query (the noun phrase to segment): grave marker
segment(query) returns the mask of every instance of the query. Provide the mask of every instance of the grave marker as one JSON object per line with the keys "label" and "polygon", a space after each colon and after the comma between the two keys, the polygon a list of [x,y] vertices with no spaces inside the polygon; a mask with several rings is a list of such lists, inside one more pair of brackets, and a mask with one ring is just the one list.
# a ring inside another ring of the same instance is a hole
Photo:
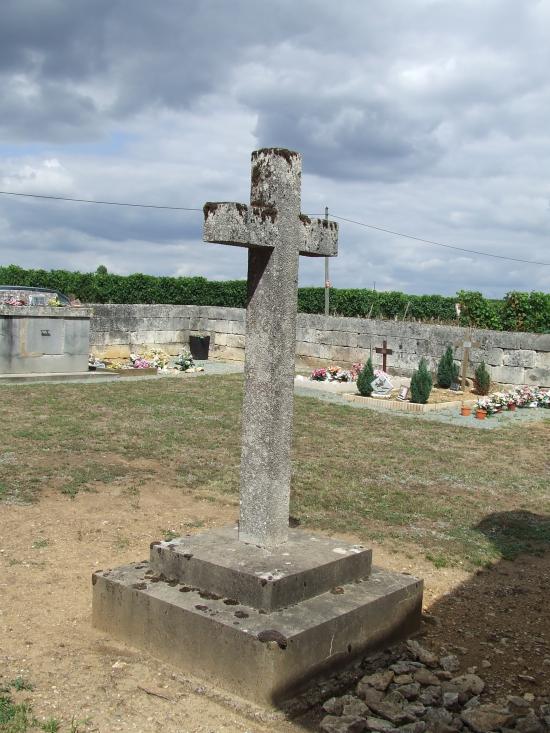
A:
{"label": "grave marker", "polygon": [[480,344],[479,342],[472,340],[471,334],[460,342],[455,343],[455,348],[463,348],[463,354],[461,372],[461,386],[463,392],[465,390],[465,386],[471,348],[479,348]]}
{"label": "grave marker", "polygon": [[252,154],[251,204],[209,203],[205,205],[204,239],[248,248],[248,287],[240,519],[239,531],[232,527],[151,543],[149,560],[93,574],[93,625],[187,671],[254,701],[272,705],[301,691],[315,676],[348,663],[376,647],[403,637],[419,629],[422,607],[422,582],[411,576],[371,568],[371,549],[288,527],[298,265],[299,255],[332,256],[337,250],[337,225],[300,214],[301,156],[288,150],[266,149]]}
{"label": "grave marker", "polygon": [[387,370],[387,355],[393,355],[393,350],[388,348],[386,339],[384,339],[382,347],[376,347],[375,352],[382,355],[382,368],[385,373]]}
{"label": "grave marker", "polygon": [[300,213],[301,183],[301,157],[298,153],[279,149],[261,149],[252,154],[250,206],[236,203],[207,203],[204,208],[204,241],[248,247],[248,296],[246,320],[245,381],[242,436],[239,539],[266,547],[273,547],[286,541],[288,533],[295,360],[297,296],[299,256],[336,256],[338,225],[325,219],[312,219]]}

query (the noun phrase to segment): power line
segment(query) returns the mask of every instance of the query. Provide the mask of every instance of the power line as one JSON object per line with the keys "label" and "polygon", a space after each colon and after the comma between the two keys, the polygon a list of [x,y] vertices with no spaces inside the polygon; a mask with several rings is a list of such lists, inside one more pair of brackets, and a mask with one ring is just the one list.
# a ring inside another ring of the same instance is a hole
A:
{"label": "power line", "polygon": [[[544,266],[550,266],[549,262],[534,261],[510,257],[451,245],[419,237],[339,216],[331,212],[331,216],[336,219],[375,230],[416,241],[422,243],[462,252],[525,264]],[[4,195],[40,199],[56,200],[72,202],[151,209],[202,212],[202,208],[147,204],[83,199],[49,195],[43,195],[4,191],[0,191],[0,195]]]}
{"label": "power line", "polygon": [[0,194],[4,195],[53,200],[105,205],[152,209],[192,211],[202,211],[202,209],[196,208],[161,205],[134,203],[118,202],[98,200],[91,200],[48,195],[31,194],[5,191],[0,191]]}
{"label": "power line", "polygon": [[336,215],[331,212],[333,218],[397,236],[406,238],[423,243],[468,253],[521,263],[538,265],[543,266],[550,266],[550,263],[544,262],[533,261],[510,257],[460,247],[422,238],[391,230],[377,226],[353,220]]}

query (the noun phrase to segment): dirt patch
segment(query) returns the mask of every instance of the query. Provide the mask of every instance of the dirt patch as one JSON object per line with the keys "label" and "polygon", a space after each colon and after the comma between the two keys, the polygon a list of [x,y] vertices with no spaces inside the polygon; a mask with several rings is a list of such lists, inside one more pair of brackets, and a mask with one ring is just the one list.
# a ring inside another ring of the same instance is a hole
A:
{"label": "dirt patch", "polygon": [[[29,698],[39,719],[52,717],[63,721],[62,732],[72,718],[89,721],[80,730],[162,732],[191,731],[299,731],[311,725],[311,718],[290,722],[219,693],[134,649],[117,642],[90,627],[91,571],[146,558],[150,542],[169,530],[180,534],[235,521],[236,506],[199,500],[173,488],[152,483],[141,487],[139,503],[124,484],[103,486],[98,493],[81,493],[73,500],[52,492],[44,494],[38,505],[4,505],[0,544],[0,632],[2,640],[0,685],[20,675],[34,684],[34,691],[18,693],[20,699]],[[521,558],[514,563],[502,562],[492,570],[472,575],[458,568],[437,569],[422,557],[393,553],[374,543],[375,564],[425,577],[425,605],[436,618],[426,627],[427,639],[437,647],[460,652],[465,666],[491,662],[483,674],[495,692],[524,690],[526,685],[517,674],[534,675],[533,692],[550,689],[550,666],[543,664],[544,655],[550,656],[546,589],[550,580],[548,557]]]}

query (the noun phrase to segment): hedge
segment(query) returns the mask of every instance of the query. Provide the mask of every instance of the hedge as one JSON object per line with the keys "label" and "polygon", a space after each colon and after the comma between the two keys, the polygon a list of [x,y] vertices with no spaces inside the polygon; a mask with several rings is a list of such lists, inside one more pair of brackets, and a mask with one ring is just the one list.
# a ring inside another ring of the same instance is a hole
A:
{"label": "hedge", "polygon": [[[365,289],[340,289],[332,288],[330,296],[331,315],[457,323],[455,304],[459,303],[461,308],[460,325],[499,330],[550,333],[550,294],[539,292],[509,292],[503,300],[486,299],[480,292],[460,291],[453,297],[434,295],[409,295],[397,291],[383,292]],[[244,307],[246,300],[246,282],[241,280],[225,281],[210,281],[202,277],[162,277],[140,274],[124,276],[106,273],[84,273],[61,270],[26,270],[14,265],[0,268],[0,285],[20,285],[54,288],[88,303],[159,303]],[[324,288],[307,287],[298,289],[298,311],[309,313],[324,313]]]}

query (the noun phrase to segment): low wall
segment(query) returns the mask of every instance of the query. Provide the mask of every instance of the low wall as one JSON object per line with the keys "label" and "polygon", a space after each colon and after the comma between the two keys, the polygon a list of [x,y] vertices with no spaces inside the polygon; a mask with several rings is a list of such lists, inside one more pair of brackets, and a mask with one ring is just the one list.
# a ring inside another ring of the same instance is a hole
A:
{"label": "low wall", "polygon": [[[310,367],[336,363],[342,366],[365,360],[371,355],[375,366],[381,365],[382,359],[374,350],[385,339],[393,354],[387,358],[389,372],[409,375],[418,365],[419,359],[424,355],[433,371],[447,346],[457,344],[469,336],[468,330],[458,327],[409,322],[337,317],[299,313],[297,324],[297,364]],[[91,348],[98,354],[114,357],[122,357],[145,346],[157,345],[171,354],[177,354],[183,346],[187,346],[189,334],[209,334],[211,338],[211,353],[214,358],[243,361],[244,357],[245,313],[243,309],[203,306],[95,304],[91,327]],[[539,334],[477,330],[472,335],[481,347],[471,350],[470,377],[479,362],[485,361],[494,381],[509,384],[524,384],[550,386],[550,334]],[[454,353],[457,360],[462,359],[462,348],[456,347]]]}

